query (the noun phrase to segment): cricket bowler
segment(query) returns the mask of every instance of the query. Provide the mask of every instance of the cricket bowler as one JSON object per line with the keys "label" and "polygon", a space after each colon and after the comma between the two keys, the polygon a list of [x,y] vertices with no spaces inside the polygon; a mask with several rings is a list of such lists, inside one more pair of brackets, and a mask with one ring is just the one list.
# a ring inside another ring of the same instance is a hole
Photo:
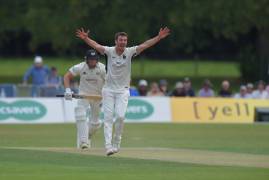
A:
{"label": "cricket bowler", "polygon": [[[119,152],[121,141],[126,110],[127,110],[131,73],[131,58],[139,54],[146,49],[154,45],[164,38],[170,34],[170,30],[166,27],[160,29],[158,35],[152,38],[137,46],[127,47],[128,37],[127,33],[123,32],[119,32],[115,34],[115,46],[111,47],[101,45],[89,37],[89,30],[85,31],[83,28],[76,30],[76,36],[81,39],[91,47],[97,50],[99,53],[107,56],[107,70],[106,79],[104,87],[102,91],[103,100],[104,120],[104,131],[105,141],[106,155],[108,156],[113,154]],[[113,138],[112,140],[113,120],[113,114],[115,114],[114,131]]]}
{"label": "cricket bowler", "polygon": [[[104,86],[106,72],[104,64],[98,62],[99,58],[98,53],[92,49],[87,51],[85,58],[85,61],[71,67],[68,72],[64,76],[64,80],[65,92],[64,96],[66,100],[72,100],[72,95],[73,93],[70,88],[70,80],[79,75],[80,76],[79,93],[81,95],[89,96],[93,95],[97,96],[101,96],[103,86]],[[79,99],[75,108],[75,116],[77,128],[77,143],[78,147],[82,149],[86,149],[90,147],[91,138],[96,131],[101,125],[99,118],[101,99]]]}

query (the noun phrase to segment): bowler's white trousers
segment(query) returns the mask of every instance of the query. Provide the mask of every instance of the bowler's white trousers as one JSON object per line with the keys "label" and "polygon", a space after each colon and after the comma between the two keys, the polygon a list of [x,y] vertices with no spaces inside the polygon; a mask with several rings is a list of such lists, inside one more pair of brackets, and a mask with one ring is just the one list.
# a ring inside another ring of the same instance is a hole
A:
{"label": "bowler's white trousers", "polygon": [[[115,148],[120,148],[121,138],[123,130],[124,121],[128,103],[128,99],[130,95],[129,90],[130,89],[127,89],[121,92],[116,92],[112,90],[104,88],[103,88],[102,92],[103,100],[102,105],[103,103],[104,119],[104,129],[105,143],[105,147],[106,149]],[[113,117],[114,113],[115,114],[114,135],[112,140],[113,128]]]}
{"label": "bowler's white trousers", "polygon": [[[92,100],[80,99],[79,99],[75,108],[75,116],[77,127],[77,147],[78,147],[83,143],[89,143],[88,138],[92,138],[91,137],[101,125],[99,118],[100,109],[100,105],[101,101]],[[87,121],[88,118],[88,123]]]}

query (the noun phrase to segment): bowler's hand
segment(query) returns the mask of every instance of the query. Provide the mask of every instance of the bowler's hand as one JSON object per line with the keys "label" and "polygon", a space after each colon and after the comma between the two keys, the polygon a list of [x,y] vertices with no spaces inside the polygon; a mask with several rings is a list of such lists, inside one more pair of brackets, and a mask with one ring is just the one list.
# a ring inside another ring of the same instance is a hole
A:
{"label": "bowler's hand", "polygon": [[84,40],[89,37],[88,36],[88,35],[90,31],[88,30],[85,32],[83,28],[79,29],[77,29],[76,32],[76,36],[83,40]]}
{"label": "bowler's hand", "polygon": [[73,93],[70,88],[66,88],[65,91],[64,96],[65,100],[72,100],[72,95]]}
{"label": "bowler's hand", "polygon": [[166,27],[165,28],[161,28],[158,35],[159,39],[162,39],[166,37],[170,34],[170,29]]}

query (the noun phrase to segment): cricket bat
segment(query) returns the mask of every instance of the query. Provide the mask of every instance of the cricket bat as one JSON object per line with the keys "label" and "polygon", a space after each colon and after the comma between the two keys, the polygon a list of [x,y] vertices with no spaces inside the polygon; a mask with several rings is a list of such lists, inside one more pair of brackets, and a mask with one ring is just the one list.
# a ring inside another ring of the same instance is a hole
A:
{"label": "cricket bat", "polygon": [[[79,99],[95,100],[101,100],[102,98],[102,96],[98,95],[86,95],[72,94],[72,98]],[[64,95],[60,94],[62,95],[56,95],[56,97],[64,97]]]}

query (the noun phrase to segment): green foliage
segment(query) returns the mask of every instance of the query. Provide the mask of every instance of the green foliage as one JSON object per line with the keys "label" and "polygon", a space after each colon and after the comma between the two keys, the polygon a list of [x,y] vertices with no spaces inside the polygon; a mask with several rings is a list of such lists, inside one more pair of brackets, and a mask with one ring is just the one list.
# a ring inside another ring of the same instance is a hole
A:
{"label": "green foliage", "polygon": [[[90,0],[48,0],[44,1],[28,0],[19,0],[5,1],[1,0],[0,5],[0,55],[29,55],[33,53],[46,53],[54,55],[72,55],[84,52],[87,46],[82,41],[77,39],[74,33],[77,28],[84,27],[91,30],[90,36],[102,44],[107,45],[114,45],[114,33],[120,31],[126,31],[129,35],[129,45],[137,44],[157,34],[160,27],[167,26],[171,28],[172,32],[171,36],[153,48],[148,50],[144,53],[146,56],[167,58],[184,56],[193,57],[197,56],[202,57],[206,57],[231,58],[236,59],[237,55],[242,55],[245,48],[250,46],[256,50],[252,52],[258,62],[269,57],[267,51],[260,49],[268,49],[269,43],[269,0],[240,0],[236,1],[218,0],[206,0],[202,1],[198,0],[170,0],[169,2],[161,0],[147,1],[139,0],[135,1],[113,0],[100,0],[96,1]],[[266,71],[264,67],[262,71]]]}
{"label": "green foliage", "polygon": [[31,33],[32,37],[30,41],[31,46],[34,50],[40,45],[44,43],[51,43],[55,51],[62,51],[71,50],[78,42],[74,36],[75,29],[82,26],[91,29],[93,37],[102,42],[109,44],[113,44],[113,34],[118,31],[125,31],[129,33],[131,38],[131,43],[138,43],[156,34],[160,27],[166,25],[172,28],[173,35],[167,42],[172,48],[182,48],[183,52],[192,53],[196,50],[202,50],[212,45],[214,39],[218,39],[222,37],[236,42],[239,36],[246,34],[253,28],[261,29],[268,26],[269,22],[265,20],[269,15],[267,0],[256,1],[252,0],[238,1],[227,1],[223,0],[209,1],[188,0],[182,1],[173,0],[168,2],[157,0],[153,2],[140,0],[134,1],[128,1],[116,0],[112,1],[104,0],[95,1],[57,0],[38,1],[32,0],[14,0],[5,2],[1,1],[0,17],[1,23],[6,25],[0,27],[0,31],[18,31],[24,29]]}

